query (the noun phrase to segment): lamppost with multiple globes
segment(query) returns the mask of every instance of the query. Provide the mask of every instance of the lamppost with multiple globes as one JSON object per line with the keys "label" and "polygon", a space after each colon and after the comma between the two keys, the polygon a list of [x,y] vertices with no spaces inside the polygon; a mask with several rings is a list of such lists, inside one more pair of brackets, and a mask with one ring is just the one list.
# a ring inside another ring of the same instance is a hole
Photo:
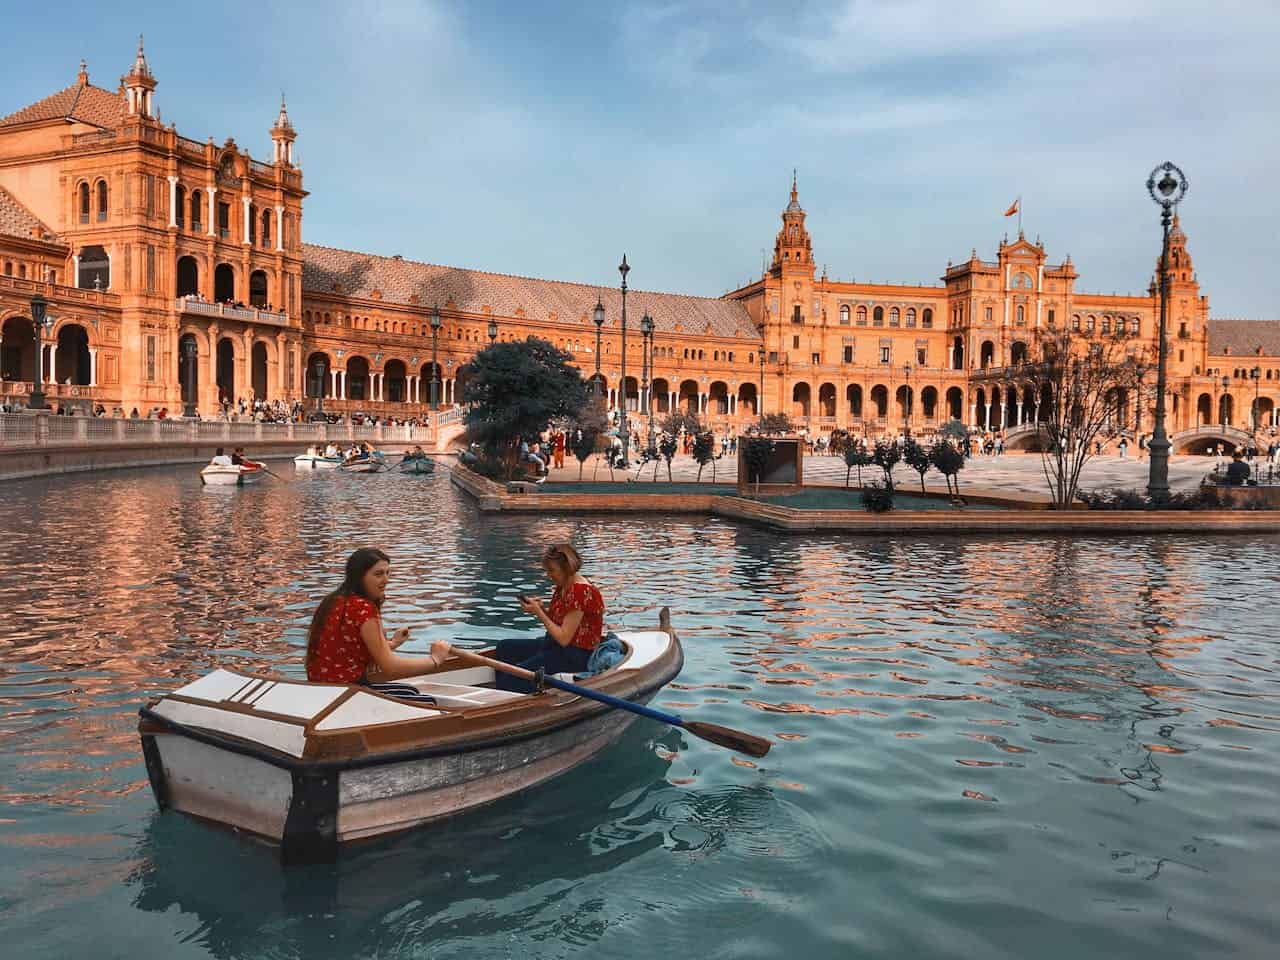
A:
{"label": "lamppost with multiple globes", "polygon": [[630,269],[625,254],[618,268],[621,278],[621,342],[619,396],[620,400],[620,425],[622,444],[622,460],[624,469],[629,468],[629,455],[630,435],[627,410],[626,346],[627,324],[626,302],[627,286],[626,278]]}
{"label": "lamppost with multiple globes", "polygon": [[35,347],[35,376],[29,404],[30,409],[46,409],[43,387],[44,372],[43,349],[43,333],[52,331],[53,320],[47,313],[49,302],[39,294],[32,296],[30,303]]}
{"label": "lamppost with multiple globes", "polygon": [[904,436],[910,437],[910,420],[912,409],[912,395],[910,383],[912,368],[911,363],[906,363],[903,367],[906,380],[906,388],[904,407]]}
{"label": "lamppost with multiple globes", "polygon": [[602,328],[605,320],[605,310],[599,297],[593,311],[593,321],[596,328],[595,373],[592,382],[592,395],[598,398],[605,395],[601,387],[601,377]]}
{"label": "lamppost with multiple globes", "polygon": [[1257,438],[1260,417],[1259,400],[1260,383],[1262,376],[1262,369],[1255,365],[1248,374],[1255,384],[1255,395],[1252,408],[1251,423],[1251,443],[1252,451],[1251,456],[1255,456],[1258,447]]}
{"label": "lamppost with multiple globes", "polygon": [[[1220,425],[1226,427],[1228,420],[1228,404],[1223,402],[1223,398],[1219,399],[1219,413]],[[1225,375],[1221,377],[1221,384],[1223,392],[1225,398],[1230,398],[1229,391],[1231,383],[1231,379],[1229,375]]]}
{"label": "lamppost with multiple globes", "polygon": [[317,400],[317,416],[323,416],[323,399],[325,391],[325,378],[327,373],[325,361],[317,356],[312,365],[315,387],[315,396]]}
{"label": "lamppost with multiple globes", "polygon": [[434,411],[439,410],[439,387],[440,381],[438,363],[438,341],[439,333],[442,323],[438,306],[434,304],[429,320],[432,338],[432,377],[430,387],[430,408]]}
{"label": "lamppost with multiple globes", "polygon": [[650,315],[646,312],[641,319],[642,345],[642,355],[641,410],[642,415],[647,415],[648,423],[647,447],[651,450],[654,446],[653,431],[653,402],[650,389],[650,385],[653,373],[653,344],[654,322]]}
{"label": "lamppost with multiple globes", "polygon": [[183,400],[184,404],[183,418],[195,419],[197,398],[196,369],[198,350],[197,343],[193,337],[184,337],[181,342],[181,353],[184,366]]}
{"label": "lamppost with multiple globes", "polygon": [[1166,400],[1168,341],[1167,337],[1168,279],[1168,254],[1170,226],[1174,209],[1185,196],[1188,186],[1186,179],[1181,170],[1171,162],[1165,162],[1152,171],[1146,185],[1153,200],[1162,210],[1161,218],[1163,234],[1162,251],[1160,261],[1160,302],[1156,402],[1153,430],[1149,447],[1150,453],[1148,495],[1155,502],[1165,502],[1169,496],[1168,463],[1170,444],[1166,430]]}
{"label": "lamppost with multiple globes", "polygon": [[495,343],[498,335],[498,325],[495,319],[490,319],[488,326],[488,335],[491,345]]}

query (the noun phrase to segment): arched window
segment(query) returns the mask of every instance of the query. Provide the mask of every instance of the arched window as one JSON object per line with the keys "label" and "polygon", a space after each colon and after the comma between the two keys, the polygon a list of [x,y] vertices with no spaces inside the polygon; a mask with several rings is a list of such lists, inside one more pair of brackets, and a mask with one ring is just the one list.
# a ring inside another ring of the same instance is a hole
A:
{"label": "arched window", "polygon": [[261,218],[261,229],[260,233],[261,239],[261,245],[265,248],[269,248],[271,244],[271,211],[267,210],[263,210]]}
{"label": "arched window", "polygon": [[267,306],[267,291],[268,285],[266,273],[261,270],[255,270],[250,274],[249,287],[250,306],[261,308]]}
{"label": "arched window", "polygon": [[867,326],[867,310],[865,306],[859,306],[857,310],[857,324],[860,326]]}
{"label": "arched window", "polygon": [[177,261],[176,276],[176,295],[180,297],[197,294],[199,290],[198,281],[198,266],[194,257],[184,256]]}
{"label": "arched window", "polygon": [[1132,318],[1130,327],[1131,333],[1135,337],[1140,335],[1140,319],[1136,317]]}
{"label": "arched window", "polygon": [[1115,331],[1118,336],[1125,336],[1127,332],[1127,324],[1126,319],[1122,317],[1116,318]]}
{"label": "arched window", "polygon": [[1016,309],[1016,323],[1019,325],[1025,325],[1025,307],[1022,305],[1018,305]]}
{"label": "arched window", "polygon": [[913,328],[916,326],[917,316],[916,310],[913,308],[909,308],[906,312],[906,326],[909,328]]}
{"label": "arched window", "polygon": [[842,325],[850,325],[850,311],[848,305],[841,305],[839,311],[839,323]]}
{"label": "arched window", "polygon": [[108,188],[105,180],[99,180],[96,186],[97,190],[97,220],[101,222],[107,220],[108,204]]}
{"label": "arched window", "polygon": [[173,212],[176,225],[180,229],[185,228],[186,212],[185,208],[186,202],[186,190],[180,185],[176,187],[175,196],[175,203]]}
{"label": "arched window", "polygon": [[90,194],[90,186],[86,183],[81,183],[78,189],[78,201],[79,221],[82,225],[90,222],[91,205]]}
{"label": "arched window", "polygon": [[1081,319],[1080,315],[1072,315],[1071,330],[1078,332],[1081,330]]}
{"label": "arched window", "polygon": [[248,223],[249,241],[251,245],[255,245],[257,241],[257,214],[256,205],[251,203],[249,207],[248,218]]}
{"label": "arched window", "polygon": [[203,195],[201,190],[192,190],[190,196],[190,220],[192,231],[198,231],[201,229],[202,221]]}
{"label": "arched window", "polygon": [[927,329],[931,329],[933,325],[933,312],[931,308],[924,308],[922,316],[922,326]]}
{"label": "arched window", "polygon": [[899,308],[895,307],[890,309],[889,326],[896,327],[900,326],[900,313]]}
{"label": "arched window", "polygon": [[1105,335],[1111,333],[1111,317],[1103,315],[1101,322],[1100,332]]}
{"label": "arched window", "polygon": [[876,306],[873,311],[873,326],[880,327],[884,326],[884,311],[882,307]]}
{"label": "arched window", "polygon": [[1094,334],[1096,327],[1096,317],[1090,314],[1086,319],[1086,325],[1085,329],[1087,334]]}

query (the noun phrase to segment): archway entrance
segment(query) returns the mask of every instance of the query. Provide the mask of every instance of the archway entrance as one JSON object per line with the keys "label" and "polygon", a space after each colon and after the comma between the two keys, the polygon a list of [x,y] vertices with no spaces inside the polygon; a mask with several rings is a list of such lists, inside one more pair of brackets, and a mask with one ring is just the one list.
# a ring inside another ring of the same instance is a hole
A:
{"label": "archway entrance", "polygon": [[214,298],[217,303],[234,302],[235,298],[235,277],[233,268],[226,263],[217,265],[214,275]]}
{"label": "archway entrance", "polygon": [[407,369],[403,361],[397,360],[391,360],[386,363],[384,370],[385,383],[384,390],[384,399],[390,402],[402,403],[407,401]]}
{"label": "archway entrance", "polygon": [[255,399],[262,400],[267,400],[268,378],[268,359],[266,345],[260,341],[254,343],[252,350],[252,386]]}
{"label": "archway entrance", "polygon": [[91,381],[91,361],[87,331],[77,324],[66,324],[59,330],[55,360],[54,381],[58,383],[69,383],[77,385],[89,385]]}
{"label": "archway entrance", "polygon": [[79,281],[78,286],[83,289],[90,289],[109,290],[111,280],[110,259],[104,247],[100,245],[93,245],[79,249]]}
{"label": "archway entrance", "polygon": [[198,294],[199,290],[198,279],[198,266],[194,257],[184,256],[177,261],[176,272],[176,295],[180,297]]}
{"label": "archway entrance", "polygon": [[257,270],[250,273],[249,290],[250,306],[261,308],[267,307],[267,277],[265,271]]}
{"label": "archway entrance", "polygon": [[[179,340],[177,361],[178,365],[178,380],[184,402],[198,403],[199,395],[199,364],[198,341],[193,334],[188,333],[181,336]],[[189,364],[191,379],[188,384],[188,363],[183,359],[191,349],[188,344],[195,347],[196,362]]]}
{"label": "archway entrance", "polygon": [[224,401],[230,403],[235,402],[235,351],[231,339],[223,338],[218,341],[216,359],[216,375],[215,380],[218,390],[220,402]]}
{"label": "archway entrance", "polygon": [[349,359],[347,363],[346,374],[346,398],[352,400],[366,400],[368,396],[369,374],[369,363],[365,358],[357,356]]}
{"label": "archway entrance", "polygon": [[30,319],[26,317],[14,316],[7,319],[0,330],[0,379],[6,380],[34,382],[35,378],[35,351],[33,327]]}

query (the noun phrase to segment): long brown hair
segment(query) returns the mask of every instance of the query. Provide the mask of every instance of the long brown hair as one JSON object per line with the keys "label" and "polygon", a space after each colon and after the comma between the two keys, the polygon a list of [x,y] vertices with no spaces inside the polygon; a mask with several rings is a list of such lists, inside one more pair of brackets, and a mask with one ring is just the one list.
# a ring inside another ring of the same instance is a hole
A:
{"label": "long brown hair", "polygon": [[344,579],[341,585],[322,599],[314,614],[309,627],[305,663],[309,670],[319,636],[326,619],[334,604],[340,599],[355,595],[362,597],[380,609],[382,602],[369,596],[363,585],[363,580],[368,571],[379,562],[390,562],[389,556],[379,549],[364,547],[353,552],[346,560]]}

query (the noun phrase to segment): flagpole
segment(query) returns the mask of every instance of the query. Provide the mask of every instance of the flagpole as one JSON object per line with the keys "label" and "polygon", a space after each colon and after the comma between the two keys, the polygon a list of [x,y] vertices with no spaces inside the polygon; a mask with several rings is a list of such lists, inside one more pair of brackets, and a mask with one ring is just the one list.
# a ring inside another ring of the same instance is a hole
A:
{"label": "flagpole", "polygon": [[1017,204],[1018,210],[1018,228],[1019,236],[1022,237],[1022,212],[1021,195],[1019,195]]}

